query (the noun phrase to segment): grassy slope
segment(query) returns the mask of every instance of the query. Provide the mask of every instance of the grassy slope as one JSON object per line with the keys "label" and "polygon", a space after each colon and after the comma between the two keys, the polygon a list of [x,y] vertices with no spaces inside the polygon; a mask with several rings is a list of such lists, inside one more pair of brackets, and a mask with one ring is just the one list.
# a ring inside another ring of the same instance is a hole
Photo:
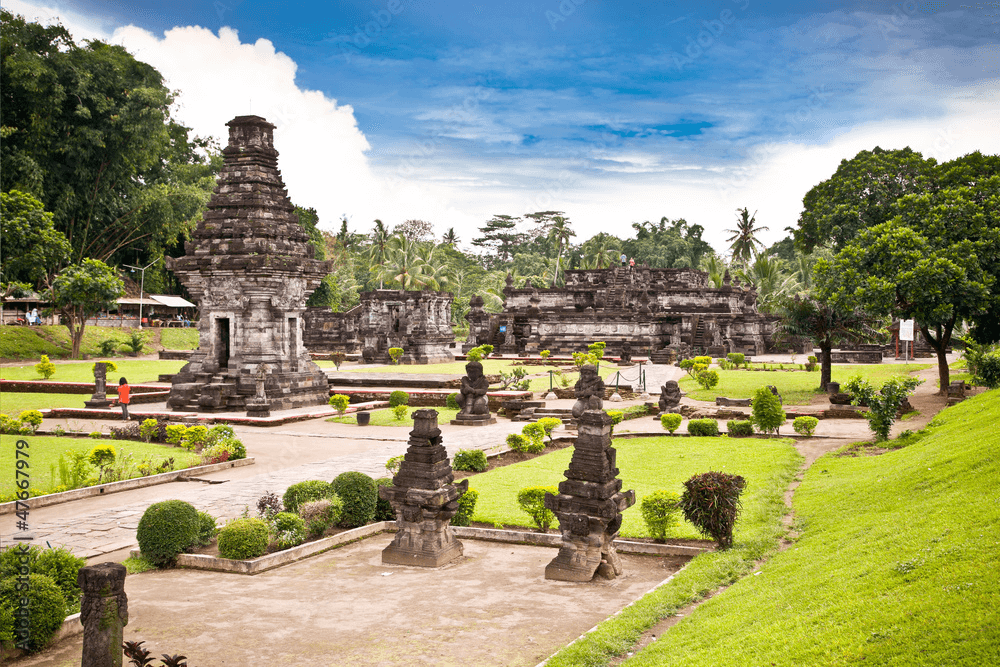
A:
{"label": "grassy slope", "polygon": [[708,602],[626,665],[703,665],[726,664],[800,665],[998,665],[1000,646],[1000,440],[995,429],[1000,420],[1000,391],[992,391],[948,409],[937,418],[942,423],[916,444],[876,457],[826,457],[814,463],[795,495],[794,506],[805,530],[797,545],[766,563],[760,576],[749,577]]}
{"label": "grassy slope", "polygon": [[[53,358],[68,358],[70,350],[69,332],[66,326],[47,325],[36,327],[0,326],[0,359],[37,359],[42,354],[46,354]],[[159,345],[167,349],[195,349],[198,344],[198,331],[193,328],[147,328],[143,330],[148,334],[146,353]],[[81,346],[81,353],[92,356],[98,355],[100,340],[113,339],[124,342],[132,329],[126,328],[89,326],[84,329],[84,336]]]}
{"label": "grassy slope", "polygon": [[[186,362],[182,360],[164,360],[122,359],[116,358],[112,360],[119,370],[108,373],[108,384],[117,384],[119,377],[125,376],[131,384],[136,384],[157,381],[159,374],[176,373]],[[93,360],[81,362],[56,364],[56,372],[50,379],[51,381],[74,382],[93,382]],[[23,366],[0,368],[0,378],[11,380],[40,380],[44,379],[36,371],[32,362]]]}
{"label": "grassy slope", "polygon": [[[179,469],[200,463],[200,456],[175,447],[143,442],[98,440],[76,438],[40,436],[22,436],[0,435],[0,470],[11,471],[15,470],[15,440],[23,439],[29,442],[30,481],[32,490],[41,493],[47,492],[60,483],[58,472],[58,462],[60,455],[69,450],[88,451],[98,444],[113,446],[119,456],[127,452],[132,454],[137,463],[148,457],[158,464],[169,457],[175,458],[175,467]],[[15,491],[14,473],[0,477],[0,495],[4,495]],[[52,478],[52,465],[56,465],[55,479]]]}
{"label": "grassy slope", "polygon": [[[772,385],[777,387],[786,405],[808,405],[814,396],[819,393],[818,387],[820,378],[819,372],[796,371],[792,372],[760,372],[740,370],[720,370],[713,367],[719,373],[720,379],[719,384],[711,390],[702,390],[696,381],[685,375],[679,384],[682,390],[693,399],[713,402],[718,395],[730,398],[750,398],[759,386]],[[844,383],[854,375],[859,374],[868,379],[880,383],[893,375],[905,375],[911,372],[930,368],[931,364],[897,364],[863,365],[832,365],[832,381]]]}
{"label": "grassy slope", "polygon": [[[745,508],[744,522],[756,524],[764,520],[758,513],[770,514],[765,501],[775,479],[783,479],[795,469],[799,458],[788,440],[731,440],[727,438],[660,438],[616,440],[617,462],[624,489],[636,490],[637,504],[624,513],[621,536],[649,537],[639,510],[640,499],[658,488],[681,493],[682,483],[694,474],[711,470],[741,474],[749,480],[749,487],[744,498]],[[516,501],[517,492],[527,486],[556,486],[562,481],[573,451],[571,447],[473,477],[469,483],[480,493],[473,520],[506,525],[533,526],[531,519],[519,507]],[[684,522],[673,532],[676,537],[701,538],[690,524]]]}

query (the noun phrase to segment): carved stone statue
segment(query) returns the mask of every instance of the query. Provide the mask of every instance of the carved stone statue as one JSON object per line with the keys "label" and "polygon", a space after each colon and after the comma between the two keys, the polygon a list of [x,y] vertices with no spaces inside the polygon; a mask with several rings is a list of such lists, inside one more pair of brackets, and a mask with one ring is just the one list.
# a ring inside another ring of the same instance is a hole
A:
{"label": "carved stone statue", "polygon": [[678,407],[681,401],[682,393],[677,382],[673,380],[667,380],[661,388],[661,396],[658,403],[661,412],[668,412]]}
{"label": "carved stone statue", "polygon": [[85,407],[93,409],[104,409],[109,407],[111,403],[106,397],[106,382],[107,364],[104,362],[96,362],[94,365],[94,374],[95,390],[90,400],[85,401]]}
{"label": "carved stone statue", "polygon": [[594,410],[603,410],[603,400],[605,392],[605,384],[598,374],[596,366],[588,364],[581,367],[580,378],[574,387],[577,400],[572,409],[572,416],[578,419],[587,411]]}
{"label": "carved stone statue", "polygon": [[496,419],[490,414],[487,394],[489,387],[489,381],[484,375],[482,364],[477,361],[472,361],[466,364],[466,376],[461,379],[461,388],[456,400],[460,407],[459,413],[451,423],[459,425],[483,425],[496,423]]}
{"label": "carved stone statue", "polygon": [[632,356],[632,349],[630,343],[626,339],[622,344],[620,356],[620,364],[626,365],[631,364]]}

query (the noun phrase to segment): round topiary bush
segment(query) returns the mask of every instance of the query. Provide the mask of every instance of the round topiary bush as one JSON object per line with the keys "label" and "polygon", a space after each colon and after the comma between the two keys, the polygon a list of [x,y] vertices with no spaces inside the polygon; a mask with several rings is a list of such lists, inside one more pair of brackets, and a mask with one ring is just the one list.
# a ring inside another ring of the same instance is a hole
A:
{"label": "round topiary bush", "polygon": [[266,551],[269,539],[267,523],[261,519],[253,518],[243,518],[232,521],[221,529],[218,539],[219,555],[224,558],[239,560],[255,558],[263,555]]}
{"label": "round topiary bush", "polygon": [[661,425],[672,435],[680,425],[683,419],[682,415],[675,413],[660,414]]}
{"label": "round topiary bush", "polygon": [[389,399],[390,407],[395,407],[401,405],[408,405],[409,399],[407,392],[400,390],[395,390],[391,392]]}
{"label": "round topiary bush", "polygon": [[447,396],[446,402],[446,406],[450,409],[459,410],[460,407],[457,401],[459,394],[458,392],[453,392]]}
{"label": "round topiary bush", "polygon": [[289,512],[281,512],[276,515],[274,520],[276,528],[278,532],[293,531],[297,531],[305,532],[305,523],[303,519],[296,514]]}
{"label": "round topiary bush", "polygon": [[808,416],[798,416],[793,422],[793,430],[801,435],[812,436],[818,424],[818,420],[816,417]]}
{"label": "round topiary bush", "polygon": [[65,548],[60,547],[41,550],[37,559],[31,567],[31,572],[49,577],[57,586],[60,590],[68,607],[77,607],[82,593],[78,583],[78,573],[81,568],[86,565],[86,559],[75,556]]}
{"label": "round topiary bush", "polygon": [[360,472],[353,471],[342,473],[333,482],[333,489],[343,502],[343,509],[341,523],[344,527],[356,527],[366,525],[374,521],[378,495],[375,481],[367,475]]}
{"label": "round topiary bush", "polygon": [[458,526],[470,526],[471,520],[479,494],[474,488],[468,488],[466,492],[459,497],[458,502],[458,511],[451,520],[451,525]]}
{"label": "round topiary bush", "polygon": [[477,449],[469,450],[458,450],[453,459],[453,470],[464,471],[483,472],[487,470],[488,466],[487,458],[485,452]]}
{"label": "round topiary bush", "polygon": [[[376,508],[374,521],[395,521],[396,517],[395,512],[390,503],[386,500],[379,496],[376,503]],[[376,487],[388,486],[392,486],[393,482],[392,478],[382,478],[375,480]]]}
{"label": "round topiary bush", "polygon": [[163,566],[172,562],[177,556],[198,541],[200,523],[197,511],[191,504],[180,500],[169,500],[149,505],[139,522],[136,536],[142,555],[158,566]]}
{"label": "round topiary bush", "polygon": [[334,492],[331,484],[322,480],[308,480],[289,486],[282,498],[283,505],[288,512],[297,513],[302,504],[313,501],[329,497]]}
{"label": "round topiary bush", "polygon": [[693,419],[688,421],[688,433],[693,436],[719,436],[718,424],[715,419]]}
{"label": "round topiary bush", "polygon": [[0,584],[0,600],[12,609],[19,609],[21,598],[26,597],[28,601],[28,623],[29,633],[26,644],[30,652],[41,651],[60,627],[66,616],[66,603],[60,588],[48,576],[33,573],[28,576],[28,591],[18,591],[18,577],[5,577]]}

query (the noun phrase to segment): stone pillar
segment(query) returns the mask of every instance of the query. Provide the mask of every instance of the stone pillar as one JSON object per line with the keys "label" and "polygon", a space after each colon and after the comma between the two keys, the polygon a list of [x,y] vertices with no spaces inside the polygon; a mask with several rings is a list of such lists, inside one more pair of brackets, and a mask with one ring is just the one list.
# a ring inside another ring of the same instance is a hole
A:
{"label": "stone pillar", "polygon": [[547,579],[580,582],[591,581],[596,574],[611,580],[622,573],[622,564],[613,544],[621,525],[623,511],[635,503],[634,491],[621,491],[622,483],[618,476],[619,470],[615,467],[616,451],[611,445],[611,417],[602,411],[588,410],[579,418],[578,435],[571,461],[565,475],[567,479],[559,484],[559,495],[545,494],[545,507],[554,512],[559,521],[562,534],[562,545],[557,556],[546,567],[545,575]]}
{"label": "stone pillar", "polygon": [[128,622],[127,596],[124,591],[126,568],[118,563],[108,562],[81,568],[78,574],[78,583],[83,592],[81,607],[81,621],[84,629],[81,667],[121,667],[123,663],[123,628]]}
{"label": "stone pillar", "polygon": [[430,408],[414,411],[414,429],[410,434],[409,446],[392,486],[379,486],[379,495],[391,504],[396,514],[397,532],[393,541],[382,553],[382,562],[390,564],[440,567],[463,555],[463,545],[450,531],[450,521],[458,510],[458,499],[468,489],[468,479],[453,485],[454,476],[437,421],[438,413]]}

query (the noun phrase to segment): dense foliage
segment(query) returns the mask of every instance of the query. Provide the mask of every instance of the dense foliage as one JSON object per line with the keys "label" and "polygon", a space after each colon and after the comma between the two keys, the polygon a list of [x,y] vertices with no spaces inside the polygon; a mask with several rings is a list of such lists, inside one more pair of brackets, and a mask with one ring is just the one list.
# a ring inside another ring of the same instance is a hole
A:
{"label": "dense foliage", "polygon": [[715,540],[722,550],[732,547],[732,533],[740,506],[740,496],[746,485],[746,481],[743,477],[719,472],[708,472],[692,477],[684,483],[685,489],[679,503],[686,519],[694,525],[699,531]]}
{"label": "dense foliage", "polygon": [[143,556],[156,565],[161,566],[171,563],[176,557],[198,541],[201,525],[197,510],[190,503],[179,500],[167,500],[149,506],[141,517],[137,529],[136,538]]}
{"label": "dense foliage", "polygon": [[349,528],[362,526],[371,523],[374,519],[378,495],[375,480],[361,472],[352,471],[343,473],[333,480],[333,490],[342,499],[343,505],[341,525]]}

